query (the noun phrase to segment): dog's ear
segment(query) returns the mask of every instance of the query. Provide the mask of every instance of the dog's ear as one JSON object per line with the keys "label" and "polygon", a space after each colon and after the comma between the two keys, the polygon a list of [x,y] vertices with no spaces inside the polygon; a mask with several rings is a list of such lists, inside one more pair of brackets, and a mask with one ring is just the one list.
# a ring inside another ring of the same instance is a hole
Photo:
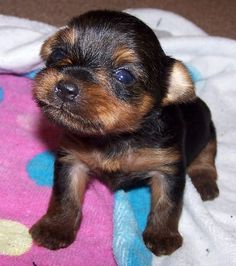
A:
{"label": "dog's ear", "polygon": [[191,77],[187,69],[182,62],[173,59],[173,62],[169,70],[167,84],[167,88],[163,99],[162,100],[162,106],[165,106],[173,104],[186,103],[194,100],[196,97],[194,85]]}
{"label": "dog's ear", "polygon": [[53,50],[57,48],[57,50],[62,50],[63,46],[65,49],[63,50],[66,50],[66,47],[72,47],[74,44],[76,40],[76,31],[73,27],[65,26],[60,29],[53,35],[46,40],[42,46],[40,54],[43,60],[46,61],[47,61],[51,54],[52,54]]}
{"label": "dog's ear", "polygon": [[43,44],[41,48],[40,54],[41,58],[45,61],[47,61],[47,60],[51,54],[54,46],[56,45],[58,37],[58,32],[56,33],[47,39]]}

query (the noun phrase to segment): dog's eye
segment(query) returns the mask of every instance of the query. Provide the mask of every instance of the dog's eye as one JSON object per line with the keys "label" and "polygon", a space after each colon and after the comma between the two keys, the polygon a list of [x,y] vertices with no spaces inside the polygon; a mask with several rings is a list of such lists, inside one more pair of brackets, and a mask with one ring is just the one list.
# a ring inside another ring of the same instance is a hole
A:
{"label": "dog's eye", "polygon": [[64,58],[65,58],[66,54],[65,51],[59,48],[58,48],[54,50],[47,60],[46,65],[49,66],[53,65]]}
{"label": "dog's eye", "polygon": [[135,80],[133,76],[128,70],[124,69],[119,69],[114,72],[114,77],[120,82],[126,85],[131,85]]}
{"label": "dog's eye", "polygon": [[64,50],[57,48],[59,49],[55,49],[52,54],[52,56],[55,60],[59,60],[64,58],[66,54]]}

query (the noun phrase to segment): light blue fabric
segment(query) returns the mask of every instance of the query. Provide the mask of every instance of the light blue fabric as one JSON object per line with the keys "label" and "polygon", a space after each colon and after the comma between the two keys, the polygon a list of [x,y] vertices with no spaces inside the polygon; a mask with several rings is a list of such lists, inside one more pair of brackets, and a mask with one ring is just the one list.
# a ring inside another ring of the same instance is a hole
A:
{"label": "light blue fabric", "polygon": [[152,261],[152,256],[151,252],[147,249],[143,241],[142,234],[146,224],[147,215],[148,215],[150,207],[150,193],[148,188],[143,187],[134,189],[128,192],[121,190],[115,193],[114,220],[114,225],[113,248],[114,254],[118,265],[127,266],[150,266]]}
{"label": "light blue fabric", "polygon": [[30,178],[37,184],[41,186],[47,186],[51,187],[53,183],[53,175],[54,169],[55,155],[54,153],[49,151],[45,151],[36,155],[30,160],[28,162],[26,168],[27,173],[28,173]]}
{"label": "light blue fabric", "polygon": [[23,74],[21,75],[30,79],[34,79],[36,75],[40,70],[41,69],[35,69],[37,70],[33,70],[29,72]]}
{"label": "light blue fabric", "polygon": [[0,88],[0,102],[2,102],[4,98],[4,90],[1,86]]}
{"label": "light blue fabric", "polygon": [[198,69],[194,66],[190,64],[185,64],[185,65],[187,68],[189,72],[194,83],[195,83],[204,79],[202,75]]}

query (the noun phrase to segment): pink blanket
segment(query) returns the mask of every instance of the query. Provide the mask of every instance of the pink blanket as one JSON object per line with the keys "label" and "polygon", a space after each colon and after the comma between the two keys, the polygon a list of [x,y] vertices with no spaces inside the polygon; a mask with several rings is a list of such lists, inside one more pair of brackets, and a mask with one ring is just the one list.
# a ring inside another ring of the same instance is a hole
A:
{"label": "pink blanket", "polygon": [[46,249],[38,247],[32,243],[31,239],[27,232],[30,227],[46,210],[50,195],[52,179],[52,169],[54,157],[52,151],[57,145],[58,131],[49,124],[42,116],[32,99],[31,92],[31,81],[27,78],[10,75],[0,75],[0,181],[1,193],[0,210],[0,265],[35,265],[39,266],[82,265],[105,266],[115,265],[112,253],[112,208],[113,200],[111,194],[103,185],[96,181],[91,184],[86,194],[84,203],[83,214],[83,220],[76,240],[70,247],[56,251],[50,251]]}

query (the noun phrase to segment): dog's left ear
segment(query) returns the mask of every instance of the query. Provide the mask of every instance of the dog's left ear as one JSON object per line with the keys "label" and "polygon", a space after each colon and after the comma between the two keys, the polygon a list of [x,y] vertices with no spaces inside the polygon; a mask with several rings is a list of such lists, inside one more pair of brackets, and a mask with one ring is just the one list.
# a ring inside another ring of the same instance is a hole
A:
{"label": "dog's left ear", "polygon": [[196,97],[194,85],[191,77],[187,69],[182,62],[181,62],[177,60],[173,60],[173,63],[169,71],[169,75],[167,83],[167,89],[163,99],[162,100],[162,106],[165,106],[173,104],[186,103],[194,100]]}

